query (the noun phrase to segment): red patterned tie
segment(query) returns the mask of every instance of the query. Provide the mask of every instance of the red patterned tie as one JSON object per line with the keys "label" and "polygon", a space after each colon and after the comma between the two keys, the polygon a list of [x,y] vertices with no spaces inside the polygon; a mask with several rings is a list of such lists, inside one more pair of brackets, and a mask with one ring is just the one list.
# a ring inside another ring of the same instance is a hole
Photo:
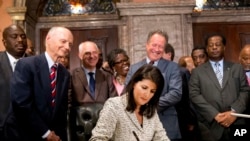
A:
{"label": "red patterned tie", "polygon": [[51,106],[54,107],[55,105],[56,90],[56,78],[57,64],[54,64],[51,68],[50,78],[51,80],[51,91],[52,89],[51,95],[52,101],[51,102]]}

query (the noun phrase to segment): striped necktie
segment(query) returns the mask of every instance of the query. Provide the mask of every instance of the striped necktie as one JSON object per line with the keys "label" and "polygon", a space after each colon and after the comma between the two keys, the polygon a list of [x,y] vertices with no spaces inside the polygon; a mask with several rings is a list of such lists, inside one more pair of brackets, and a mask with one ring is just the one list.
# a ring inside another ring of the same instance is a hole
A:
{"label": "striped necktie", "polygon": [[51,68],[50,78],[51,82],[51,98],[52,102],[51,100],[51,106],[54,107],[56,102],[55,100],[56,96],[56,76],[57,72],[56,74],[57,68],[58,67],[57,64],[54,64]]}
{"label": "striped necktie", "polygon": [[220,70],[220,66],[221,68],[220,63],[217,62],[214,64],[215,68],[215,73],[221,87],[222,87],[222,83],[223,77],[222,72]]}

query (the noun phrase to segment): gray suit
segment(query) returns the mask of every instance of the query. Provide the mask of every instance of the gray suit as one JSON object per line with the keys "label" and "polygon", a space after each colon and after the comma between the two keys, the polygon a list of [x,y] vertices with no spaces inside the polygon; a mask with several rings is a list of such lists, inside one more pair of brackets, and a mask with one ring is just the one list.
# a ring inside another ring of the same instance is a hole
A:
{"label": "gray suit", "polygon": [[[164,128],[166,129],[168,137],[171,139],[180,139],[181,137],[178,120],[176,110],[174,106],[181,100],[182,94],[182,79],[180,74],[180,70],[177,64],[173,62],[164,59],[160,59],[157,66],[160,70],[165,80],[165,84],[164,89],[160,98],[159,104],[159,108],[158,113],[159,111],[159,117],[162,123]],[[146,59],[143,60],[131,66],[126,79],[126,83],[127,85],[129,81],[134,73],[142,66],[146,64]]]}
{"label": "gray suit", "polygon": [[[242,113],[246,108],[247,101],[248,97],[248,87],[247,83],[243,69],[241,65],[229,62],[224,61],[223,66],[223,78],[222,89],[212,67],[209,61],[208,62],[198,67],[192,71],[192,73],[189,84],[189,90],[190,98],[193,103],[198,114],[198,119],[202,132],[206,131],[209,134],[205,134],[206,138],[211,138],[211,140],[217,140],[221,138],[224,131],[228,129],[223,127],[214,120],[215,116],[220,112],[230,111],[232,109],[238,113]],[[244,123],[243,119],[237,119],[233,125],[240,124]]]}

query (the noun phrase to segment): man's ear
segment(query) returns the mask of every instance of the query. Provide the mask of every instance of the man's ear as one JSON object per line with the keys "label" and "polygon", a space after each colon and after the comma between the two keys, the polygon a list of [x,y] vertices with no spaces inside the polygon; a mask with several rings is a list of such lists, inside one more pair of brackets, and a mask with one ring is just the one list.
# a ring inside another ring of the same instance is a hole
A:
{"label": "man's ear", "polygon": [[4,39],[2,39],[2,42],[5,47],[6,45],[6,40]]}
{"label": "man's ear", "polygon": [[78,54],[78,58],[79,56],[80,60],[82,60],[82,56],[79,52]]}

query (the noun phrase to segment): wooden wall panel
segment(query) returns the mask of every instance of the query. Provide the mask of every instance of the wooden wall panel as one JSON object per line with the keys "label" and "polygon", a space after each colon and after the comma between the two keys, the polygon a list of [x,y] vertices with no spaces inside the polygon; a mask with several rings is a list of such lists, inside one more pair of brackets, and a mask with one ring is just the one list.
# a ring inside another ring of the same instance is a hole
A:
{"label": "wooden wall panel", "polygon": [[[70,70],[72,73],[72,70],[80,66],[81,63],[79,58],[78,55],[78,47],[80,43],[88,40],[93,41],[95,42],[102,51],[104,60],[106,60],[106,57],[109,52],[113,49],[116,48],[118,48],[118,28],[115,26],[110,26],[108,27],[103,27],[91,29],[71,28],[69,29],[71,30],[74,37],[74,43],[70,53]],[[40,32],[40,49],[39,47],[40,53],[44,52],[45,48],[44,47],[44,41],[47,33],[49,29],[41,29]]]}
{"label": "wooden wall panel", "polygon": [[225,54],[225,59],[230,61],[237,62],[238,62],[238,58],[240,51],[242,48],[246,43],[250,43],[250,23],[194,23],[193,26],[193,36],[194,46],[199,45],[205,45],[205,37],[209,34],[217,32],[223,34],[226,38],[227,42]]}

